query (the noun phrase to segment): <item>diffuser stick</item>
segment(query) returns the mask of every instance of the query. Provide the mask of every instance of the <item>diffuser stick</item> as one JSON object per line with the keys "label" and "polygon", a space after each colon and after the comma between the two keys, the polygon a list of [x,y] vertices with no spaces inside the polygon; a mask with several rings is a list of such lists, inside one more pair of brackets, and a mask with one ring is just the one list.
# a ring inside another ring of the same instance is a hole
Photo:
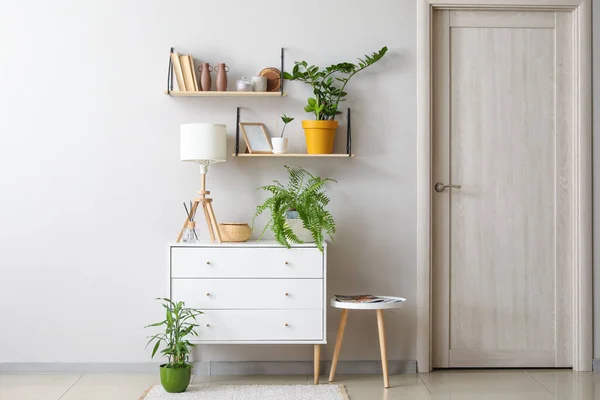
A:
{"label": "diffuser stick", "polygon": [[[190,212],[185,202],[183,202],[184,208],[188,217],[188,220],[192,222],[193,222],[194,215],[190,214]],[[196,240],[199,240],[198,236],[195,229],[193,231]],[[191,201],[190,203],[190,210],[194,209],[192,207]]]}

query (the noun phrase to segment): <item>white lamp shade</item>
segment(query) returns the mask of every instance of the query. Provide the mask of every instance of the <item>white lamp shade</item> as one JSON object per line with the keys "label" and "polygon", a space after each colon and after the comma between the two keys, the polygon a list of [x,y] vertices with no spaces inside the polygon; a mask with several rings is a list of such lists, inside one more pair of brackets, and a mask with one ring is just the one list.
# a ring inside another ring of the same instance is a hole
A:
{"label": "white lamp shade", "polygon": [[182,124],[180,128],[180,157],[182,161],[206,162],[211,163],[222,162],[226,161],[226,126],[221,124],[199,123],[191,123],[187,124]]}

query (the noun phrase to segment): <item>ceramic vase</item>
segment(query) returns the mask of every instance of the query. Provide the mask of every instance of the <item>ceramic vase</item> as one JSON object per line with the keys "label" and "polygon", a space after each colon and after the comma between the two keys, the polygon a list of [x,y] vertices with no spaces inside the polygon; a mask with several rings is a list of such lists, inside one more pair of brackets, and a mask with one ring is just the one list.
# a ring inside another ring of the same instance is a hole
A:
{"label": "ceramic vase", "polygon": [[211,71],[214,69],[208,64],[210,63],[202,63],[202,64],[199,68],[201,75],[200,82],[200,86],[202,91],[210,91],[211,89],[212,82],[211,75]]}
{"label": "ceramic vase", "polygon": [[216,87],[217,91],[226,91],[227,89],[227,72],[229,71],[229,67],[224,63],[220,63],[216,68],[217,69],[216,76]]}

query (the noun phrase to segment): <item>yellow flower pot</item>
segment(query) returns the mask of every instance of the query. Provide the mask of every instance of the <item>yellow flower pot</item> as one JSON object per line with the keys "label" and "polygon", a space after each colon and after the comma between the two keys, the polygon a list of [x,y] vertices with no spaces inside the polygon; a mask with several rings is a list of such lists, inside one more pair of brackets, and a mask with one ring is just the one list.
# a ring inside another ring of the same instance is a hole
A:
{"label": "yellow flower pot", "polygon": [[331,154],[333,151],[336,131],[339,124],[339,121],[323,120],[302,120],[302,126],[305,131],[307,150],[309,154]]}

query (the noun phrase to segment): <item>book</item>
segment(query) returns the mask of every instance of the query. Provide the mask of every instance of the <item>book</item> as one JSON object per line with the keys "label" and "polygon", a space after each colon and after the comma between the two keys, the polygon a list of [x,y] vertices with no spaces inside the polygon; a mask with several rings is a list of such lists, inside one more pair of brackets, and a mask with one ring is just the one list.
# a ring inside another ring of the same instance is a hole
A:
{"label": "book", "polygon": [[195,87],[193,79],[192,69],[191,68],[189,56],[185,55],[180,55],[180,62],[182,67],[183,73],[184,82],[185,82],[186,91],[194,91]]}
{"label": "book", "polygon": [[171,53],[171,58],[172,62],[173,72],[176,78],[178,89],[180,91],[185,91],[186,89],[184,80],[183,73],[180,61],[180,54],[178,53]]}
{"label": "book", "polygon": [[194,88],[195,91],[199,91],[199,86],[197,77],[196,73],[196,69],[194,64],[194,60],[192,55],[188,55],[191,67],[192,74],[193,78]]}

